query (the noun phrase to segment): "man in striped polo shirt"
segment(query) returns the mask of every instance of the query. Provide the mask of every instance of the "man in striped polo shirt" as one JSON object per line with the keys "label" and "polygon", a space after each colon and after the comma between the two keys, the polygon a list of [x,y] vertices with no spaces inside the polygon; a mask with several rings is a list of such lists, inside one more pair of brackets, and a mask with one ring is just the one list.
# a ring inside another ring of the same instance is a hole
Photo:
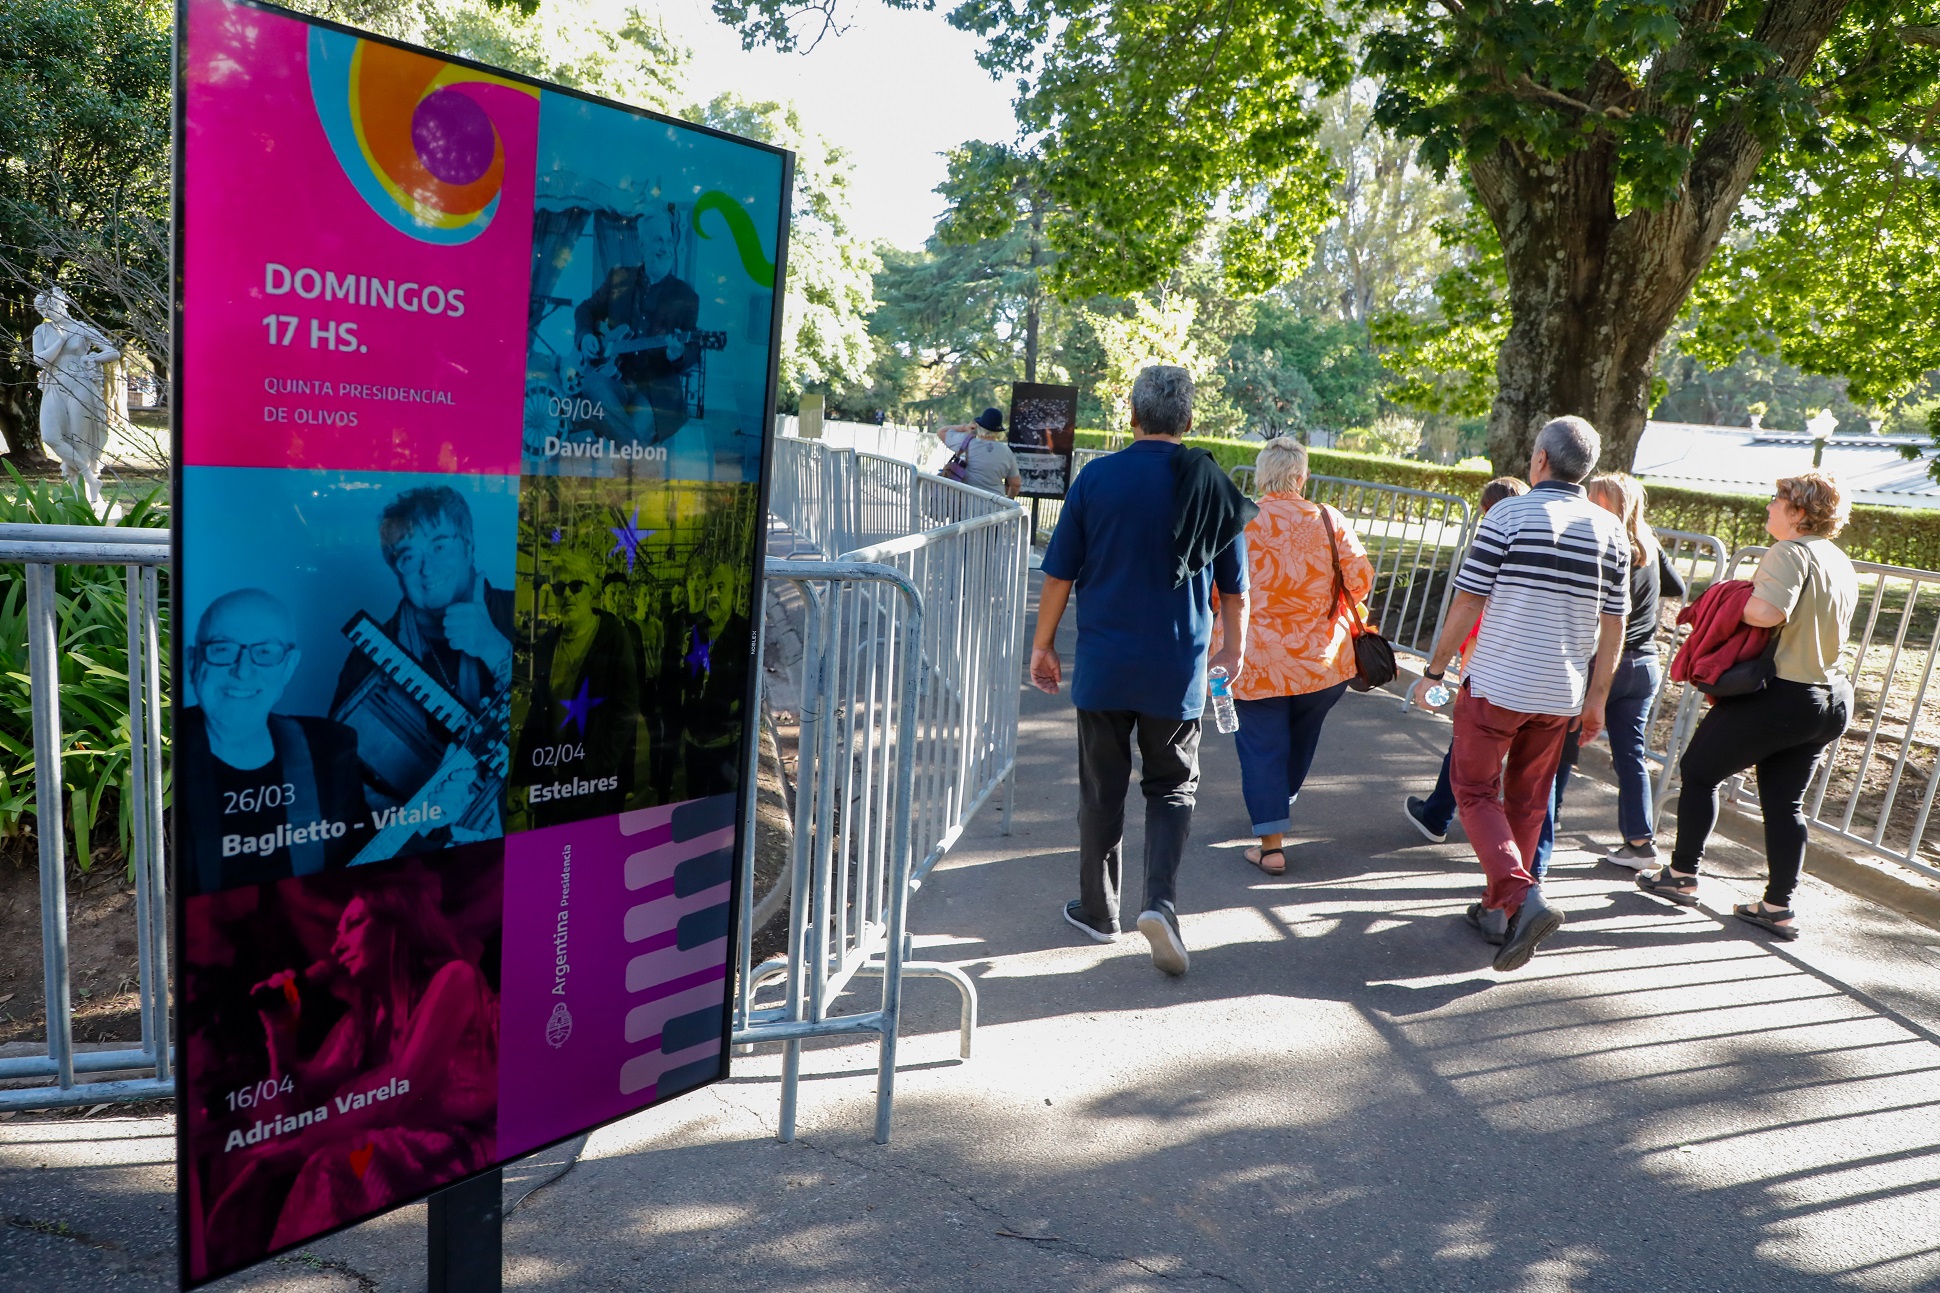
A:
{"label": "man in striped polo shirt", "polygon": [[1581,742],[1589,742],[1603,728],[1605,702],[1622,642],[1628,605],[1629,554],[1618,519],[1589,501],[1581,484],[1601,452],[1598,433],[1581,417],[1561,417],[1548,422],[1538,434],[1529,469],[1530,493],[1498,503],[1485,517],[1456,579],[1457,592],[1417,693],[1440,677],[1480,616],[1482,625],[1456,702],[1450,776],[1463,826],[1487,877],[1487,895],[1469,908],[1468,919],[1498,949],[1495,970],[1518,970],[1564,919],[1548,902],[1528,867],[1535,854],[1567,730],[1580,714]]}

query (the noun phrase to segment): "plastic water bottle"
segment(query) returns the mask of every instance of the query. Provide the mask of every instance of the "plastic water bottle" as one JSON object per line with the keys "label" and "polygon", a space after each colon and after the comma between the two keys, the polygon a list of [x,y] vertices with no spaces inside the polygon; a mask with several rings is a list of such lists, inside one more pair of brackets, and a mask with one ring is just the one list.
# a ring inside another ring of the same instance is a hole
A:
{"label": "plastic water bottle", "polygon": [[1442,682],[1438,681],[1431,684],[1425,693],[1425,698],[1430,706],[1438,709],[1447,705],[1452,695],[1451,689]]}
{"label": "plastic water bottle", "polygon": [[1221,666],[1212,668],[1209,674],[1209,683],[1216,730],[1227,735],[1236,732],[1239,726],[1235,703],[1231,695],[1231,681],[1226,669]]}

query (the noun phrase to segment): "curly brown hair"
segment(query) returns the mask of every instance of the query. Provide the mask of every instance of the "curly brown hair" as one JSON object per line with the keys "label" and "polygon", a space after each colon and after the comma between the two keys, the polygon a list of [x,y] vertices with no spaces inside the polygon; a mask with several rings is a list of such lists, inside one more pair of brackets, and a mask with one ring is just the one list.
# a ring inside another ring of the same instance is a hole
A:
{"label": "curly brown hair", "polygon": [[1776,484],[1776,495],[1799,510],[1801,516],[1797,524],[1802,534],[1831,538],[1839,534],[1849,520],[1851,507],[1835,477],[1823,471],[1813,470],[1795,476],[1779,479]]}

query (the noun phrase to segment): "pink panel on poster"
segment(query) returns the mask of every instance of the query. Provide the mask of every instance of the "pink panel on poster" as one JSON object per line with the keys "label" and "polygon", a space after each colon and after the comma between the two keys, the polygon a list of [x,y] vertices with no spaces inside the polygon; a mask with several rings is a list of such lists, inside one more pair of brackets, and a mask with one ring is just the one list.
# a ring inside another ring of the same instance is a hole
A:
{"label": "pink panel on poster", "polygon": [[507,839],[503,996],[501,1021],[499,1148],[508,1158],[641,1106],[646,1101],[718,1075],[726,985],[733,795],[648,810],[657,820],[650,830],[638,830],[639,813],[527,832]]}
{"label": "pink panel on poster", "polygon": [[262,11],[212,0],[189,8],[187,153],[195,179],[185,198],[183,464],[513,474],[519,471],[539,103],[537,91],[407,50],[376,44]]}

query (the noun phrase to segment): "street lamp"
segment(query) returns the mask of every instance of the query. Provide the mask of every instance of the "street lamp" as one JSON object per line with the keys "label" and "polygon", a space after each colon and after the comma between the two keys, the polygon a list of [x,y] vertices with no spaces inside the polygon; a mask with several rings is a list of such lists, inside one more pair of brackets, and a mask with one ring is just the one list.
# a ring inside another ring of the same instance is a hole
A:
{"label": "street lamp", "polygon": [[1821,409],[1808,421],[1807,430],[1814,443],[1813,467],[1818,469],[1821,465],[1824,449],[1838,423],[1838,419],[1827,409]]}

